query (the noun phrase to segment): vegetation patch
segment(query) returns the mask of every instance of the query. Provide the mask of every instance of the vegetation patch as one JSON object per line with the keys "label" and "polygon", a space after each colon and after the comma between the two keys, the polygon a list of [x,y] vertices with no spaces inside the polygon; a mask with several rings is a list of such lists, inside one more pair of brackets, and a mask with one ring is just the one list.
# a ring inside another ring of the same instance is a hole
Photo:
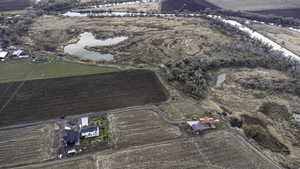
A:
{"label": "vegetation patch", "polygon": [[269,149],[274,152],[278,152],[281,153],[286,154],[286,155],[290,153],[289,149],[276,138],[270,134],[268,130],[259,125],[248,125],[244,127],[243,128],[245,133],[248,138],[251,138],[255,140],[258,144],[267,149]]}
{"label": "vegetation patch", "polygon": [[265,102],[260,106],[258,111],[261,112],[270,117],[273,119],[278,120],[287,120],[289,119],[289,115],[287,106],[278,104],[279,103],[269,102]]}

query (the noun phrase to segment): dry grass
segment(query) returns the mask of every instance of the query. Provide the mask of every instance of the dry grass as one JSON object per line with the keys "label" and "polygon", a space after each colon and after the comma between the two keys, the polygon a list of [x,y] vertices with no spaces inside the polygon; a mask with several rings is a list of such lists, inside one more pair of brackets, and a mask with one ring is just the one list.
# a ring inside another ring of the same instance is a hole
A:
{"label": "dry grass", "polygon": [[279,44],[290,50],[295,53],[295,54],[300,55],[300,47],[299,49],[300,43],[300,32],[293,31],[283,27],[274,26],[263,24],[253,24],[252,26],[259,32],[267,36]]}

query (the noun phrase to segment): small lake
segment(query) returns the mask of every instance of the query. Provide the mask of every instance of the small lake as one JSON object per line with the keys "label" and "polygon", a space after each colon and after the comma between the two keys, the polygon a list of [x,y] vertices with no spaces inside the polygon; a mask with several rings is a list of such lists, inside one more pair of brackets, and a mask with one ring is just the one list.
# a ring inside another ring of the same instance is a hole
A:
{"label": "small lake", "polygon": [[85,49],[85,47],[105,46],[108,46],[115,45],[127,39],[128,39],[128,37],[122,36],[120,37],[110,38],[103,40],[99,40],[95,38],[93,34],[89,32],[86,32],[79,35],[79,41],[75,44],[70,44],[64,47],[64,52],[74,56],[76,56],[82,59],[85,59],[95,61],[110,61],[114,59],[112,54],[104,54],[92,51]]}

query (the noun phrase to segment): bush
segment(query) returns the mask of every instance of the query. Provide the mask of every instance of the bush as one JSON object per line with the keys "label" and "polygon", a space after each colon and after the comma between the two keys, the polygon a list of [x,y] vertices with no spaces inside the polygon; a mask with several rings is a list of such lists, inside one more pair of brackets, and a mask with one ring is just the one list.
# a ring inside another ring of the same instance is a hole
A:
{"label": "bush", "polygon": [[270,117],[277,120],[287,120],[289,119],[289,115],[287,106],[278,104],[273,102],[265,102],[259,107],[258,111],[261,112]]}
{"label": "bush", "polygon": [[258,144],[267,149],[269,149],[274,152],[278,152],[287,155],[290,153],[289,149],[268,132],[268,130],[267,130],[261,126],[257,125],[248,125],[244,127],[243,128],[245,133],[248,138],[251,138],[255,140]]}

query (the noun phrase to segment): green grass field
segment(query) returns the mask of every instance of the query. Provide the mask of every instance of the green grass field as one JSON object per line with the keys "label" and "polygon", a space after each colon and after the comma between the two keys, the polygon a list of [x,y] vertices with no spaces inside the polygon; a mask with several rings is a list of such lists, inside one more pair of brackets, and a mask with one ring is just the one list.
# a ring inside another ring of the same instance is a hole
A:
{"label": "green grass field", "polygon": [[23,10],[14,10],[12,11],[2,11],[1,10],[0,15],[4,15],[2,16],[7,15],[12,15],[23,14],[27,11]]}
{"label": "green grass field", "polygon": [[76,63],[59,61],[55,61],[42,63],[33,63],[29,61],[11,61],[9,62],[0,62],[0,83],[27,80],[40,79],[71,76],[80,75],[91,74],[111,72],[117,71],[120,69],[109,67],[101,67],[93,65],[88,65]]}

